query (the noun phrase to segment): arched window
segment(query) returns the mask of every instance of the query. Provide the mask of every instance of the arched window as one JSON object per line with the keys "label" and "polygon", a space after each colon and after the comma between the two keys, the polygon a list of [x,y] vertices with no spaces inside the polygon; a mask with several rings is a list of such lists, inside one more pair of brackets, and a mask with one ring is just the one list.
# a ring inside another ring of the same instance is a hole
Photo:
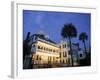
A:
{"label": "arched window", "polygon": [[38,46],[38,49],[40,49],[40,46]]}
{"label": "arched window", "polygon": [[43,48],[44,47],[41,47],[41,51]]}

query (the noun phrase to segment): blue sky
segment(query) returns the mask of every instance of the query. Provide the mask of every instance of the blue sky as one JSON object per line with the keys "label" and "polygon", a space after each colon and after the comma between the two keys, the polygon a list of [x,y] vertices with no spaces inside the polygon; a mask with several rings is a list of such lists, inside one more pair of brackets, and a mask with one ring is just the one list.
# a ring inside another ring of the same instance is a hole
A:
{"label": "blue sky", "polygon": [[81,41],[78,40],[79,35],[81,32],[85,32],[88,36],[88,39],[86,43],[88,48],[90,46],[91,34],[90,36],[91,31],[90,33],[91,27],[91,14],[89,13],[79,13],[71,12],[73,13],[69,12],[59,12],[43,11],[37,11],[27,10],[23,10],[23,37],[25,40],[27,33],[27,32],[31,32],[31,35],[37,33],[42,32],[48,35],[50,39],[56,42],[57,43],[59,43],[62,38],[61,34],[61,30],[64,25],[64,24],[71,23],[76,27],[78,33],[77,37],[72,39],[72,42],[79,42],[81,47],[83,46]]}

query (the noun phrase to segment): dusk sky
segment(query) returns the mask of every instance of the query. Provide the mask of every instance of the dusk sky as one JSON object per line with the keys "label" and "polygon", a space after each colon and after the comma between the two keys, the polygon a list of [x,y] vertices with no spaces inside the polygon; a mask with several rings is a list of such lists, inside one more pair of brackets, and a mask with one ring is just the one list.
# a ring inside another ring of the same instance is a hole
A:
{"label": "dusk sky", "polygon": [[83,47],[83,45],[81,41],[79,41],[79,35],[81,32],[85,32],[88,36],[88,39],[86,43],[87,47],[91,46],[90,45],[90,40],[91,40],[90,36],[92,35],[90,35],[91,31],[90,33],[91,29],[91,14],[87,13],[83,13],[67,12],[59,12],[43,11],[37,11],[27,10],[23,10],[23,38],[25,39],[28,32],[31,32],[31,35],[37,33],[41,32],[44,33],[49,36],[49,38],[53,41],[57,43],[59,43],[62,38],[61,33],[62,28],[64,25],[65,24],[71,23],[76,27],[78,34],[76,38],[72,38],[72,42],[74,43],[79,42],[81,47]]}

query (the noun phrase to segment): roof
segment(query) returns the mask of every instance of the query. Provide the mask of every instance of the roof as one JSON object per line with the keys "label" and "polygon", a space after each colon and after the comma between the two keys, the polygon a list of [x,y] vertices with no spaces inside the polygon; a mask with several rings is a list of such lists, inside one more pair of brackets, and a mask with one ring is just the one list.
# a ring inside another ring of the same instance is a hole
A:
{"label": "roof", "polygon": [[41,34],[33,34],[31,37],[31,38],[35,36],[38,38],[42,39],[51,43],[56,44],[56,42],[55,42],[50,39],[45,37],[45,35]]}

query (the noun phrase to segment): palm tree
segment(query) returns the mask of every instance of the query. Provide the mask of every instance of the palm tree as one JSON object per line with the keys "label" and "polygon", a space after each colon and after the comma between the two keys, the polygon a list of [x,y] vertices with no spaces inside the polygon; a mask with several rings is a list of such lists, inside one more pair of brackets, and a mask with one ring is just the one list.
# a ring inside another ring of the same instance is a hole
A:
{"label": "palm tree", "polygon": [[86,46],[85,42],[88,38],[87,34],[84,32],[82,32],[79,36],[79,40],[81,40],[82,41],[84,45],[84,49],[87,56],[87,54]]}
{"label": "palm tree", "polygon": [[79,41],[80,39],[83,43],[86,56],[85,60],[86,59],[85,65],[88,65],[89,59],[88,61],[88,56],[86,48],[86,46],[85,42],[88,38],[87,34],[84,32],[82,32],[79,36]]}
{"label": "palm tree", "polygon": [[77,31],[75,27],[72,23],[68,24],[65,24],[63,28],[62,29],[61,34],[63,38],[68,38],[69,40],[70,51],[71,57],[72,67],[73,65],[73,55],[72,48],[71,43],[72,45],[71,38],[78,36],[77,35]]}

